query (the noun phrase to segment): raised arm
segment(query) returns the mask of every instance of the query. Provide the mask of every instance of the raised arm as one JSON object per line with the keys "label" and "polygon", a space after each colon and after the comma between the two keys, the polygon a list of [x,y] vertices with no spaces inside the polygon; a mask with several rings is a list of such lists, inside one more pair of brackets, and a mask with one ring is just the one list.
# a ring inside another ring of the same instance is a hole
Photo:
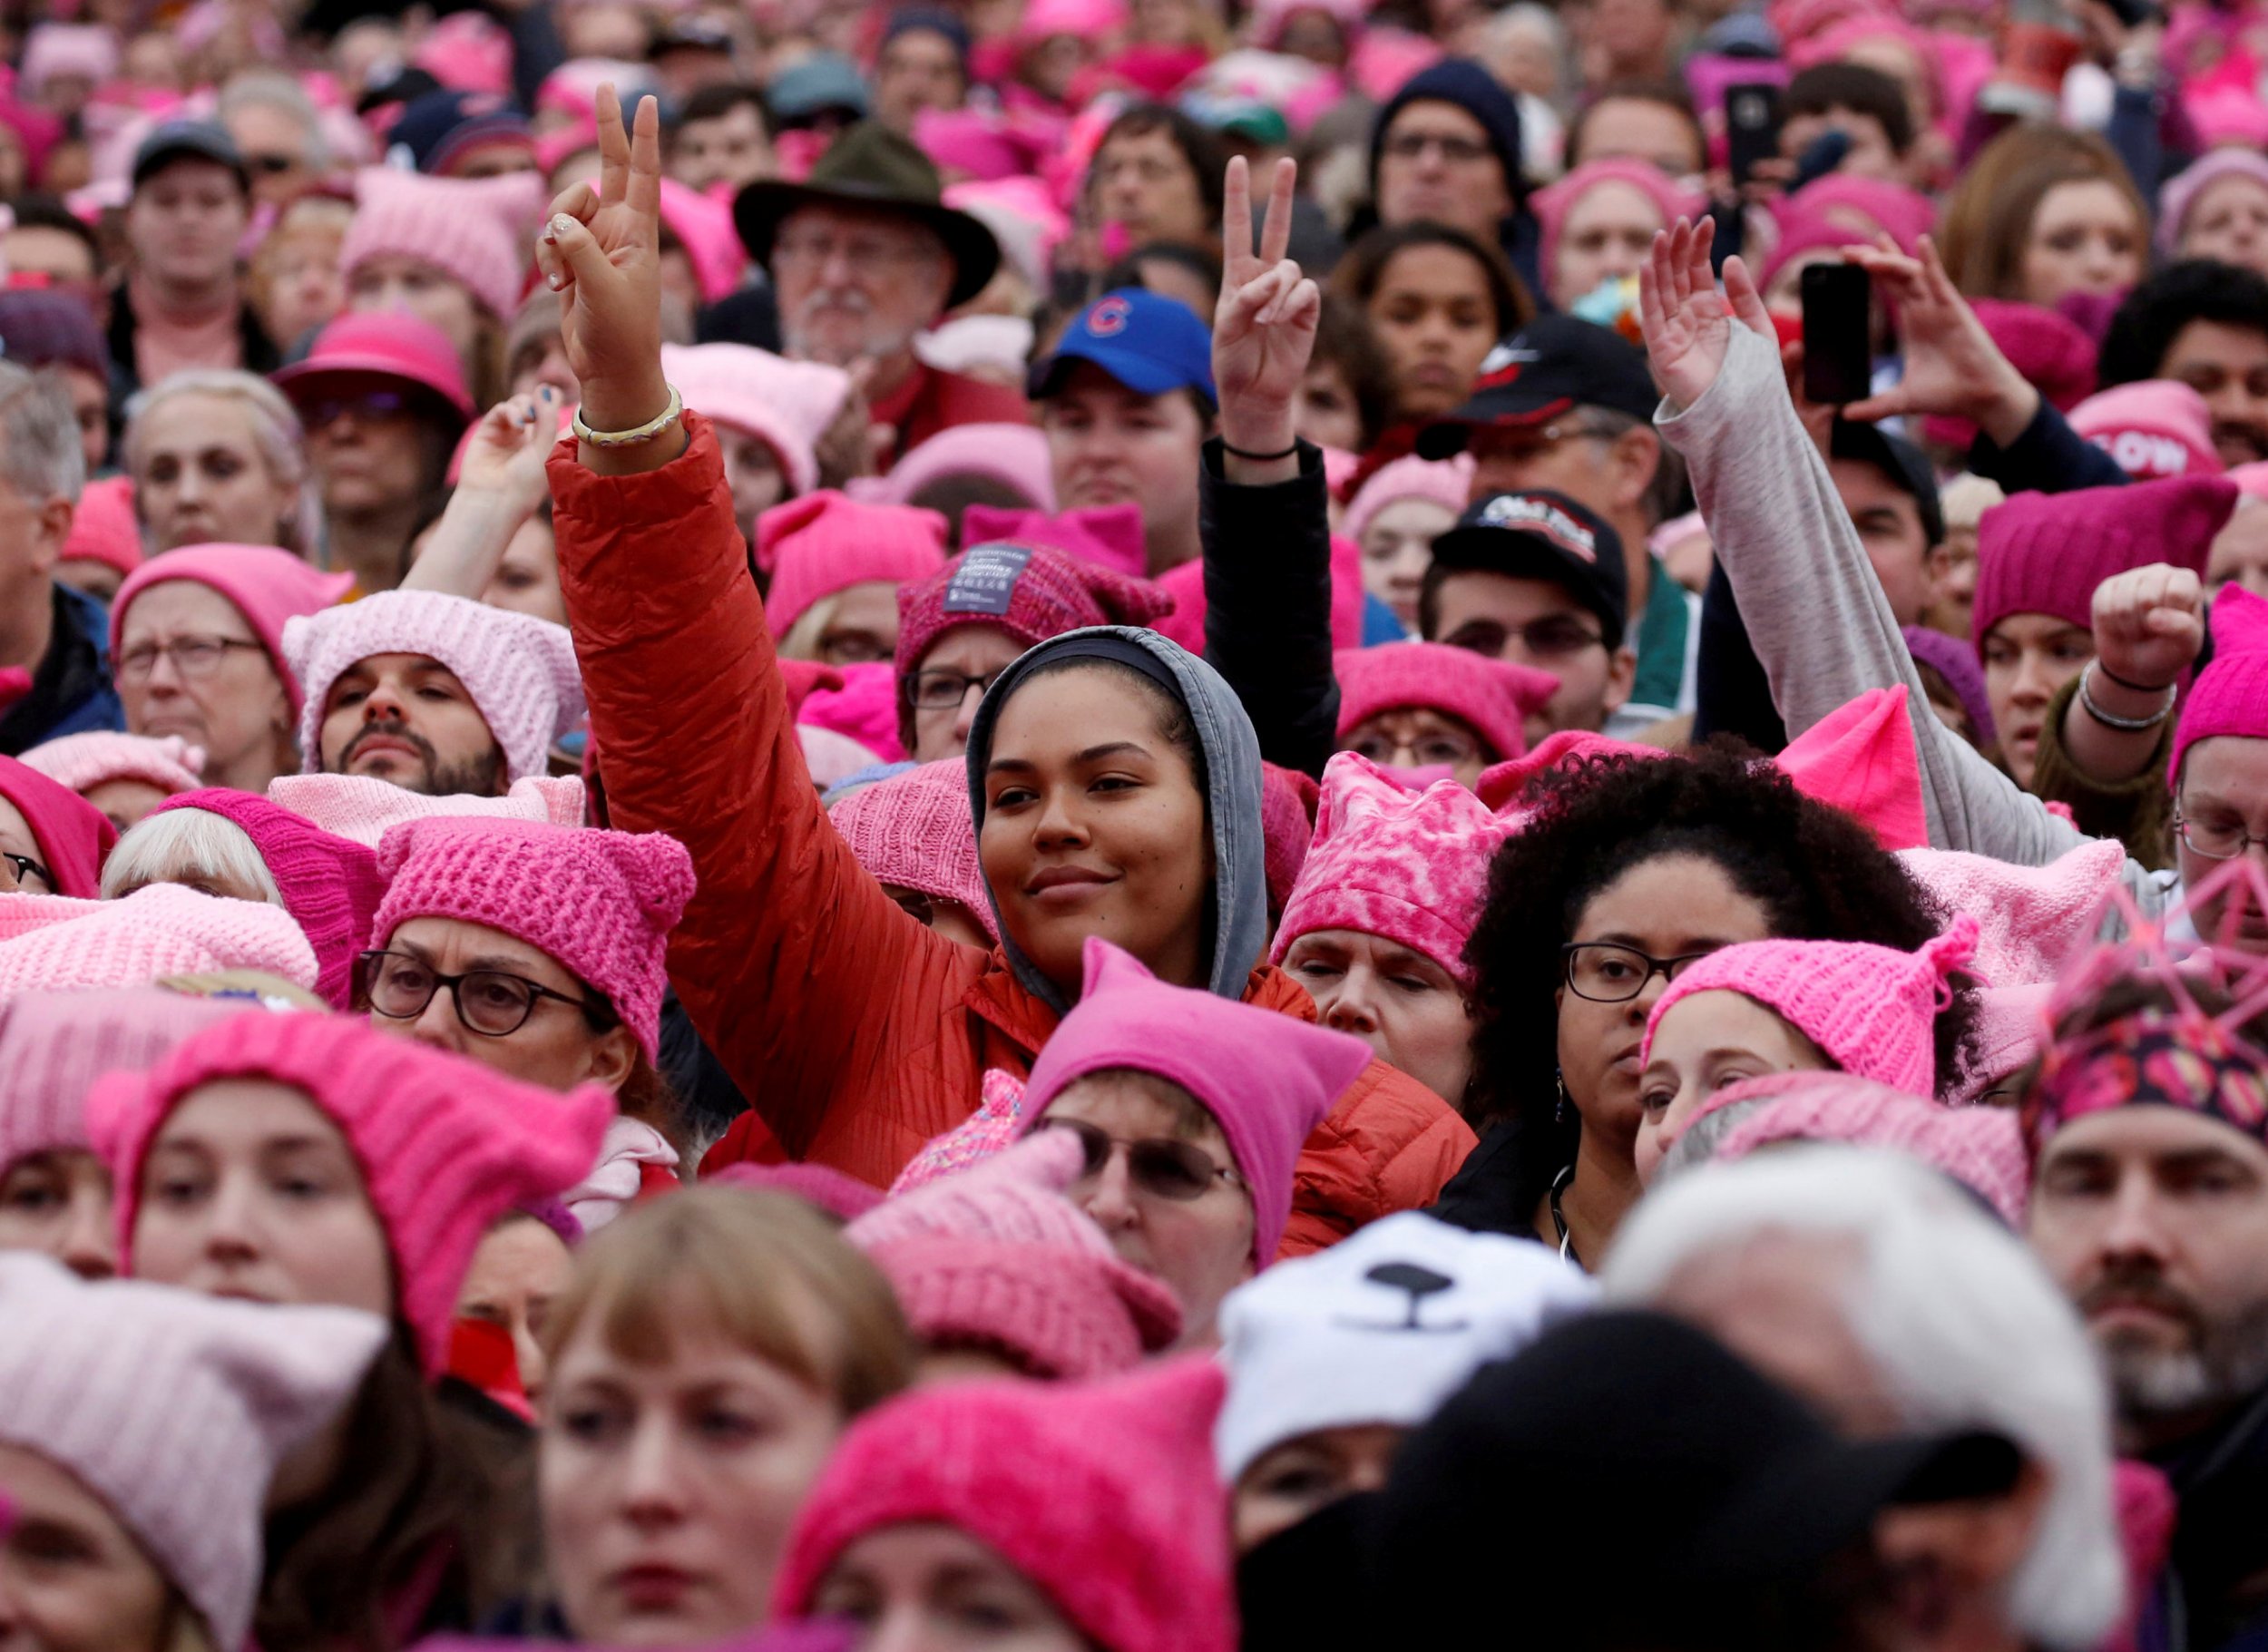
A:
{"label": "raised arm", "polygon": [[403,589],[433,590],[477,601],[495,575],[512,537],[548,497],[546,464],[561,405],[557,392],[546,385],[533,395],[513,397],[482,415],[465,448],[456,484],[435,531],[401,584]]}

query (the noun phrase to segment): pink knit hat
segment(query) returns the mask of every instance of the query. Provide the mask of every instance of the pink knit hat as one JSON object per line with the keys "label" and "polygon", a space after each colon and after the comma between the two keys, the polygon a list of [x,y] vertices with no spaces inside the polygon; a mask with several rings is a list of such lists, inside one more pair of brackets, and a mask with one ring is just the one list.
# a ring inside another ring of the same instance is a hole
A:
{"label": "pink knit hat", "polygon": [[930,485],[952,477],[971,476],[992,480],[1013,490],[1037,510],[1051,511],[1055,503],[1050,455],[1045,435],[1033,425],[986,423],[951,426],[924,441],[897,460],[885,478],[863,479],[850,486],[854,496],[886,503],[911,504]]}
{"label": "pink knit hat", "polygon": [[270,1479],[285,1456],[331,1422],[348,1402],[388,1334],[377,1316],[342,1307],[278,1307],[224,1300],[129,1280],[86,1284],[44,1256],[0,1254],[0,1438],[67,1471],[130,1530],[164,1578],[190,1602],[214,1647],[246,1646],[261,1578],[265,1507]]}
{"label": "pink knit hat", "polygon": [[1343,741],[1361,724],[1386,711],[1400,709],[1430,709],[1466,723],[1489,748],[1483,758],[1490,763],[1517,758],[1527,751],[1523,719],[1543,709],[1560,683],[1555,675],[1512,662],[1490,659],[1468,650],[1431,642],[1410,642],[1335,651],[1333,660],[1341,692],[1337,733]]}
{"label": "pink knit hat", "polygon": [[1467,504],[1474,464],[1470,454],[1461,453],[1447,460],[1429,460],[1412,455],[1382,466],[1360,487],[1348,505],[1340,528],[1341,534],[1358,544],[1372,520],[1388,505],[1413,498],[1427,500],[1460,515]]}
{"label": "pink knit hat", "polygon": [[118,836],[108,819],[73,792],[15,758],[0,757],[0,796],[24,816],[59,895],[93,899],[98,896],[102,867]]}
{"label": "pink knit hat", "polygon": [[816,602],[861,582],[882,582],[902,586],[918,583],[934,574],[943,564],[949,524],[939,513],[906,506],[861,503],[835,490],[822,490],[766,510],[756,521],[755,550],[758,566],[769,575],[765,611],[774,639],[784,638],[797,619]]}
{"label": "pink knit hat", "polygon": [[285,685],[295,716],[302,709],[301,682],[286,658],[282,634],[292,618],[314,614],[341,601],[355,584],[350,572],[324,573],[277,547],[229,543],[209,543],[181,547],[144,562],[123,582],[111,607],[111,646],[114,657],[122,645],[125,618],[135,598],[152,586],[174,579],[206,585],[230,602],[241,614]]}
{"label": "pink knit hat", "polygon": [[368,776],[300,775],[279,777],[269,784],[269,799],[333,834],[375,851],[387,831],[407,821],[435,817],[490,818],[543,822],[569,826],[584,824],[587,815],[587,793],[580,777],[540,776],[515,780],[501,798],[469,796],[428,797]]}
{"label": "pink knit hat", "polygon": [[331,687],[339,676],[361,660],[389,653],[426,656],[447,667],[461,680],[506,758],[511,779],[544,774],[552,744],[574,728],[584,713],[583,691],[570,632],[562,625],[437,591],[395,591],[374,593],[350,605],[290,620],[283,627],[283,650],[306,695],[298,728],[304,773],[315,774],[320,767],[320,731]]}
{"label": "pink knit hat", "polygon": [[1299,879],[1314,838],[1315,812],[1320,801],[1320,787],[1311,776],[1263,760],[1262,767],[1262,826],[1264,840],[1264,870],[1269,912],[1281,915]]}
{"label": "pink knit hat", "polygon": [[[2159,192],[2156,239],[2161,257],[2169,260],[2176,259],[2189,210],[2208,185],[2224,177],[2244,176],[2268,188],[2268,161],[2254,149],[2241,147],[2218,147],[2210,150],[2164,184]],[[2252,106],[2253,119],[2258,120],[2257,96],[2247,95],[2242,102]]]}
{"label": "pink knit hat", "polygon": [[2178,793],[2186,750],[2199,739],[2224,736],[2268,739],[2268,601],[2233,583],[2224,586],[2213,600],[2209,621],[2214,651],[2208,666],[2199,673],[2184,701],[2169,757],[2168,782]]}
{"label": "pink knit hat", "polygon": [[85,1097],[95,1080],[110,1072],[145,1070],[193,1031],[250,1008],[244,1001],[201,998],[151,986],[82,991],[30,991],[0,1003],[0,1174],[31,1154],[64,1149],[92,1149],[84,1115]]}
{"label": "pink knit hat", "polygon": [[194,809],[229,820],[245,833],[275,882],[288,912],[305,934],[318,963],[314,990],[336,1010],[350,1007],[354,959],[367,943],[372,919],[386,886],[373,852],[363,846],[331,834],[268,797],[230,788],[215,787],[188,792],[159,806],[152,815],[178,809]]}
{"label": "pink knit hat", "polygon": [[748,264],[747,251],[734,227],[731,207],[666,176],[660,180],[660,191],[659,215],[663,230],[676,239],[685,249],[704,302],[711,305],[730,295],[739,284]]}
{"label": "pink knit hat", "polygon": [[2211,543],[2232,513],[2238,494],[2234,484],[2219,476],[2195,476],[2111,489],[2087,489],[2057,494],[2022,494],[1983,513],[1979,530],[1979,571],[1971,633],[1980,650],[2000,619],[2019,612],[2043,613],[2092,630],[2092,596],[2103,582],[2135,568],[2166,562],[2203,574]]}
{"label": "pink knit hat", "polygon": [[85,560],[105,564],[128,576],[144,561],[141,531],[132,503],[132,479],[123,475],[89,481],[83,488],[70,533],[58,557],[62,561]]}
{"label": "pink knit hat", "polygon": [[[1916,250],[1920,238],[1932,228],[1937,214],[1931,197],[1905,186],[1836,171],[1809,184],[1788,200],[1830,222],[1843,222],[1856,241],[1872,241],[1872,225],[1890,234],[1900,249],[1910,256]],[[1863,226],[1847,221],[1854,217],[1863,220]]]}
{"label": "pink knit hat", "polygon": [[1910,717],[1907,686],[1900,684],[1888,689],[1869,690],[1835,710],[1787,746],[1773,762],[1805,796],[1849,813],[1870,829],[1882,847],[1891,851],[1927,846],[1929,838],[1917,750]]}
{"label": "pink knit hat", "polygon": [[[1204,564],[1200,557],[1165,571],[1153,582],[1172,605],[1153,622],[1151,628],[1200,658],[1205,655],[1207,601]],[[1331,592],[1330,632],[1334,649],[1354,649],[1361,643],[1367,600],[1359,546],[1341,533],[1334,533],[1329,541]]]}
{"label": "pink knit hat", "polygon": [[1252,1255],[1256,1268],[1273,1262],[1291,1208],[1294,1167],[1304,1144],[1372,1059],[1367,1044],[1290,1016],[1160,982],[1134,957],[1098,936],[1085,943],[1083,994],[1041,1050],[1027,1087],[1022,1120],[1026,1133],[1037,1126],[1056,1097],[1075,1080],[1107,1070],[1131,1070],[1162,1078],[1188,1090],[1218,1122],[1252,1199],[1256,1222]]}
{"label": "pink knit hat", "polygon": [[1703,196],[1681,187],[1651,162],[1632,159],[1608,159],[1587,162],[1530,197],[1530,203],[1541,226],[1539,266],[1547,283],[1552,279],[1558,238],[1569,213],[1583,197],[1602,183],[1620,183],[1639,191],[1658,210],[1662,229],[1673,228],[1680,218],[1696,220],[1706,208]]}
{"label": "pink knit hat", "polygon": [[249,969],[311,989],[318,977],[317,961],[302,931],[287,913],[262,903],[222,899],[172,884],[152,885],[113,902],[24,894],[0,900],[0,1000],[34,989],[83,989],[143,985],[177,975]]}
{"label": "pink knit hat", "polygon": [[2211,415],[2200,393],[2188,385],[2170,380],[2146,380],[2115,386],[2097,393],[2070,412],[2071,428],[2111,455],[2128,476],[2137,481],[2221,474],[2224,467],[2213,442]]}
{"label": "pink knit hat", "polygon": [[1647,1061],[1664,1015],[1673,1005],[1699,992],[1727,991],[1741,993],[1774,1011],[1822,1050],[1841,1070],[1925,1098],[1935,1090],[1934,1025],[1937,1013],[1951,1001],[1948,975],[1972,957],[1979,930],[1976,919],[1962,914],[1947,931],[1913,953],[1865,943],[1771,941],[1736,944],[1709,954],[1685,970],[1658,1000],[1648,1021],[1641,1061]]}
{"label": "pink knit hat", "polygon": [[238,1015],[191,1037],[149,1073],[112,1075],[95,1084],[86,1109],[93,1137],[113,1174],[122,1264],[130,1270],[144,1158],[163,1121],[177,1104],[205,1084],[234,1078],[267,1079],[299,1090],[345,1132],[394,1256],[396,1303],[429,1374],[444,1369],[459,1286],[480,1239],[505,1210],[562,1191],[591,1169],[615,1109],[614,1099],[590,1084],[564,1095],[513,1080],[472,1061],[375,1031],[349,1017],[304,1014]]}
{"label": "pink knit hat", "polygon": [[201,784],[199,776],[206,758],[203,750],[175,736],[155,738],[97,729],[47,741],[24,752],[24,764],[80,795],[113,780],[140,780],[171,794],[193,789]]}
{"label": "pink knit hat", "polygon": [[997,941],[997,924],[979,860],[972,815],[966,763],[957,758],[923,764],[858,790],[829,809],[830,817],[864,868],[879,881],[960,904]]}
{"label": "pink knit hat", "polygon": [[807,729],[829,731],[858,744],[873,754],[867,760],[901,761],[907,756],[899,738],[899,718],[902,708],[895,673],[887,661],[855,662],[837,669],[842,680],[838,687],[816,689],[804,696],[796,718]]}
{"label": "pink knit hat", "polygon": [[1480,910],[1493,852],[1515,830],[1515,818],[1491,811],[1473,793],[1453,780],[1437,781],[1421,793],[1406,789],[1360,755],[1341,752],[1326,767],[1316,829],[1305,865],[1277,928],[1270,961],[1280,965],[1295,940],[1312,932],[1336,929],[1382,936],[1430,957],[1469,991],[1472,977],[1462,953]]}
{"label": "pink knit hat", "polygon": [[1132,503],[1080,509],[1052,513],[1040,510],[1017,510],[976,503],[968,506],[962,518],[961,541],[966,547],[998,542],[1046,546],[1135,578],[1146,577],[1147,549],[1141,506]]}
{"label": "pink knit hat", "polygon": [[397,826],[386,835],[376,862],[386,886],[370,931],[370,945],[385,948],[400,923],[421,915],[455,918],[495,929],[533,945],[607,997],[650,1060],[656,1058],[667,940],[696,886],[691,859],[680,844],[664,834],[634,834],[506,820],[434,818]]}
{"label": "pink knit hat", "polygon": [[364,379],[378,376],[428,394],[453,413],[459,426],[475,413],[456,348],[437,327],[405,311],[347,312],[323,326],[305,357],[272,375],[277,385],[302,409],[321,397],[325,386],[341,378]]}
{"label": "pink knit hat", "polygon": [[978,1539],[1046,1594],[1088,1643],[1117,1652],[1230,1652],[1237,1643],[1220,1486],[1210,1436],[1225,1391],[1225,1373],[1213,1359],[1193,1355],[1090,1384],[979,1382],[919,1389],[860,1419],[846,1435],[803,1507],[782,1563],[772,1602],[776,1618],[805,1615],[829,1570],[858,1537],[899,1524],[945,1524]]}
{"label": "pink knit hat", "polygon": [[[2050,405],[2066,413],[2096,389],[2097,365],[2097,341],[2080,326],[2058,312],[2014,300],[1979,298],[1969,300],[1977,318],[1999,349]],[[1969,421],[1950,415],[1931,415],[1922,425],[1929,441],[1966,451],[1976,438],[1977,427]]]}
{"label": "pink knit hat", "polygon": [[817,484],[816,443],[839,413],[849,390],[849,376],[843,369],[817,363],[794,362],[754,347],[727,343],[684,346],[662,345],[663,375],[678,388],[686,406],[715,422],[761,439],[772,451],[786,479],[789,498],[809,493]]}
{"label": "pink knit hat", "polygon": [[1944,1099],[1956,1109],[1983,1105],[1990,1092],[2024,1070],[2038,1057],[2048,1030],[2048,1008],[2053,991],[2052,984],[2045,982],[2021,985],[1982,987],[1974,993],[1970,1037],[1960,1070]]}
{"label": "pink knit hat", "polygon": [[2024,866],[1983,855],[1916,847],[1899,852],[1898,858],[1911,876],[1933,895],[1942,911],[1974,914],[1980,925],[1977,948],[1969,968],[1980,980],[1999,988],[2056,980],[2071,958],[2092,943],[2126,865],[2123,848],[2116,839],[2088,839],[2043,867]]}
{"label": "pink knit hat", "polygon": [[1097,625],[1147,626],[1168,611],[1171,601],[1156,585],[1041,546],[994,544],[973,547],[918,584],[900,589],[900,630],[894,662],[900,677],[912,673],[943,631],[960,625],[994,625],[1028,647],[1063,632]]}
{"label": "pink knit hat", "polygon": [[388,167],[370,167],[357,174],[357,209],[339,251],[340,269],[348,279],[361,263],[377,256],[398,255],[425,262],[458,281],[494,318],[507,318],[516,311],[524,284],[525,269],[516,240],[515,225],[540,212],[540,179],[532,196],[526,181],[510,177],[474,181],[435,178]]}
{"label": "pink knit hat", "polygon": [[917,1336],[932,1348],[974,1345],[1004,1353],[1031,1375],[1081,1381],[1134,1368],[1145,1355],[1170,1346],[1181,1331],[1181,1311],[1170,1289],[1119,1259],[1105,1234],[1065,1197],[1084,1163],[1080,1145],[1065,1131],[1044,1131],[973,1168],[885,1203],[849,1224],[844,1237],[871,1256],[888,1277]]}

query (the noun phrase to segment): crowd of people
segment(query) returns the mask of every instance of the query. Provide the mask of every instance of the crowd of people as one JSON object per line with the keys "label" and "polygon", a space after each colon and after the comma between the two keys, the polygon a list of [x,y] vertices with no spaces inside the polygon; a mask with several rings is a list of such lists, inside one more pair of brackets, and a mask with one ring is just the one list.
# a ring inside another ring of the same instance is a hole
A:
{"label": "crowd of people", "polygon": [[396,1652],[534,1643],[789,1652],[1303,1652],[1529,1641],[1563,1652],[2246,1652],[2268,1645],[2268,10],[2242,0],[60,0],[0,9],[0,1648],[16,1652]]}

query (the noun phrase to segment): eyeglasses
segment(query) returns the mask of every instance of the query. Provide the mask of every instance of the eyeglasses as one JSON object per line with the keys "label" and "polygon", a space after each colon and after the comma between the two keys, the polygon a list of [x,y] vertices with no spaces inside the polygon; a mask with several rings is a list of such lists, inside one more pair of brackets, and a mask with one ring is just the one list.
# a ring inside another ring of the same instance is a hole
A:
{"label": "eyeglasses", "polygon": [[177,673],[184,679],[204,679],[216,671],[230,650],[266,651],[259,642],[229,638],[192,636],[174,639],[163,643],[142,643],[119,656],[115,669],[119,680],[138,684],[145,682],[153,675],[160,656],[169,659]]}
{"label": "eyeglasses", "polygon": [[1564,947],[1567,987],[1579,997],[1591,1002],[1613,1003],[1628,1002],[1639,996],[1657,973],[1671,982],[1686,966],[1709,954],[1706,951],[1659,960],[1637,949],[1618,943],[1569,943]]}
{"label": "eyeglasses", "polygon": [[399,392],[368,391],[356,396],[327,398],[309,403],[302,409],[304,425],[309,430],[321,429],[351,414],[358,420],[382,419],[401,415],[410,407],[408,398]]}
{"label": "eyeglasses", "polygon": [[357,987],[371,1010],[390,1019],[409,1020],[423,1014],[436,991],[448,990],[458,1022],[468,1031],[481,1036],[505,1037],[518,1031],[530,1018],[541,1000],[549,999],[590,1012],[591,1002],[568,996],[508,973],[485,969],[452,975],[440,973],[410,955],[374,950],[357,955]]}
{"label": "eyeglasses", "polygon": [[926,261],[934,257],[934,249],[920,240],[869,236],[841,238],[825,234],[800,232],[779,237],[773,245],[772,259],[775,267],[785,266],[808,269],[822,268],[839,254],[851,268],[909,266]]}
{"label": "eyeglasses", "polygon": [[1603,632],[1591,629],[1571,616],[1553,614],[1519,626],[1509,626],[1494,621],[1471,621],[1443,639],[1448,644],[1494,658],[1501,658],[1508,644],[1517,637],[1529,657],[1540,660],[1562,658],[1604,643]]}
{"label": "eyeglasses", "polygon": [[1005,667],[982,675],[971,675],[942,669],[921,670],[902,679],[902,691],[909,705],[916,709],[934,710],[955,709],[963,704],[971,687],[982,693],[988,691]]}
{"label": "eyeglasses", "polygon": [[2181,842],[2197,855],[2213,860],[2229,860],[2239,856],[2253,845],[2268,846],[2268,836],[2250,836],[2240,823],[2200,823],[2190,820],[2176,811],[2173,822],[2173,830]]}
{"label": "eyeglasses", "polygon": [[1216,1179],[1239,1188],[1246,1185],[1237,1170],[1219,1165],[1193,1143],[1168,1139],[1124,1139],[1112,1137],[1084,1120],[1043,1119],[1039,1128],[1066,1130],[1079,1139],[1084,1154],[1081,1178],[1098,1176],[1110,1162],[1115,1148],[1126,1149],[1129,1178],[1142,1191],[1176,1202],[1194,1201],[1209,1190]]}
{"label": "eyeglasses", "polygon": [[37,879],[37,888],[27,891],[34,893],[53,893],[55,887],[54,877],[47,868],[30,857],[8,852],[0,852],[0,865],[5,865],[5,871],[0,871],[0,882],[19,892],[24,892],[31,880]]}
{"label": "eyeglasses", "polygon": [[1588,422],[1552,422],[1539,425],[1513,424],[1479,426],[1472,430],[1467,443],[1477,462],[1520,462],[1535,459],[1568,442],[1577,440],[1611,441],[1617,433]]}
{"label": "eyeglasses", "polygon": [[1344,748],[1380,765],[1421,767],[1444,766],[1455,767],[1481,760],[1483,754],[1476,740],[1451,732],[1436,731],[1412,738],[1398,738],[1383,733],[1370,733],[1349,741]]}
{"label": "eyeglasses", "polygon": [[1385,155],[1400,160],[1417,160],[1429,148],[1438,149],[1443,160],[1453,164],[1470,164],[1488,158],[1495,152],[1487,142],[1456,135],[1425,132],[1405,132],[1390,136],[1382,147]]}

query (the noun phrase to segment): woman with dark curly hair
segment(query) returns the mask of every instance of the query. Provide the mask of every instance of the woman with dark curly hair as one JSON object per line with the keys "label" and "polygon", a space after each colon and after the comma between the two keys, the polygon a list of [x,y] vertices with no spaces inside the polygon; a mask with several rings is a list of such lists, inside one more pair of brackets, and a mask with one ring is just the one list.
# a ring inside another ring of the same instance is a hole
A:
{"label": "woman with dark curly hair", "polygon": [[[1692,960],[1732,943],[1769,939],[1862,941],[1914,952],[1944,926],[1934,902],[1853,816],[1802,796],[1784,774],[1731,750],[1711,748],[1679,757],[1580,759],[1540,776],[1528,794],[1537,814],[1495,854],[1484,909],[1465,951],[1474,976],[1472,1112],[1492,1122],[1434,1213],[1463,1227],[1543,1238],[1576,1262],[1596,1262],[1639,1190],[1632,1153],[1639,1121],[1639,1053],[1649,1013],[1671,978]],[[1965,998],[1938,1022],[1939,1082],[1952,1074],[1970,1024]]]}

